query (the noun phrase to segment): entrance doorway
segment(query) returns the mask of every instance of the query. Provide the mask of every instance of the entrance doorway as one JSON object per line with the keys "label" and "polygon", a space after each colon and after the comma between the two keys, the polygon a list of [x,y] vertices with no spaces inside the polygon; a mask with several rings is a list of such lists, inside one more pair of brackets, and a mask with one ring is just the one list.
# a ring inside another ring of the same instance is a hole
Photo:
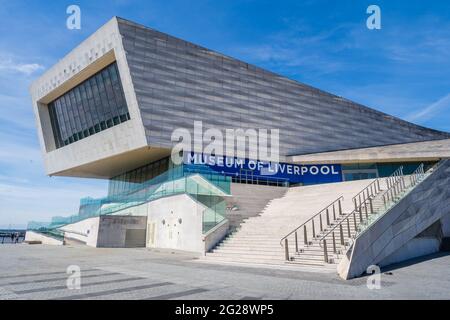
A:
{"label": "entrance doorway", "polygon": [[352,181],[356,180],[373,179],[378,178],[378,170],[376,169],[358,169],[354,170],[343,170],[342,172],[344,181]]}

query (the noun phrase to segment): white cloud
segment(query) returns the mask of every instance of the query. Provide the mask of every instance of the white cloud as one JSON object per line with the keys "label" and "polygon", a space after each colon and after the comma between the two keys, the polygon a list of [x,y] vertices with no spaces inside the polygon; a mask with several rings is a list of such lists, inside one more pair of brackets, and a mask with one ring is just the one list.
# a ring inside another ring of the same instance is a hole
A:
{"label": "white cloud", "polygon": [[446,109],[450,109],[450,93],[444,97],[437,101],[424,108],[409,115],[405,118],[409,121],[416,121],[423,122],[429,120],[434,117],[439,115],[442,110]]}
{"label": "white cloud", "polygon": [[44,68],[45,67],[41,65],[36,63],[17,63],[10,59],[1,59],[0,62],[0,70],[2,71],[6,71],[24,74],[25,75],[30,75],[37,71],[38,71]]}

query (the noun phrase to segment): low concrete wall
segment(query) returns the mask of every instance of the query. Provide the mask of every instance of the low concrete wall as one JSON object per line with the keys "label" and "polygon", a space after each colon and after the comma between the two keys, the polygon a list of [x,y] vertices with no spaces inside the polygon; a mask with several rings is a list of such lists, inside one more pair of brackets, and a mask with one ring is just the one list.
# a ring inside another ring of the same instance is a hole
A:
{"label": "low concrete wall", "polygon": [[192,252],[204,253],[205,249],[202,236],[202,215],[206,207],[189,196],[184,194],[162,198],[148,203],[147,240],[147,246],[153,248],[163,248],[181,250]]}
{"label": "low concrete wall", "polygon": [[443,237],[447,238],[450,237],[450,213],[446,215],[441,219],[442,231],[442,233]]}
{"label": "low concrete wall", "polygon": [[64,242],[51,237],[46,236],[42,234],[31,231],[27,231],[25,237],[25,242],[32,242],[37,241],[47,245],[64,245]]}
{"label": "low concrete wall", "polygon": [[381,261],[378,266],[382,267],[397,263],[411,259],[435,253],[439,251],[440,245],[440,239],[433,237],[423,238],[421,237],[412,239],[395,252]]}
{"label": "low concrete wall", "polygon": [[[406,252],[410,251],[408,247],[407,243],[420,234],[432,225],[450,213],[450,160],[444,160],[436,170],[413,190],[387,213],[383,216],[357,238],[338,266],[338,272],[342,278],[347,279],[353,278],[359,276],[365,272],[368,266],[373,265],[377,265],[406,245]],[[405,257],[405,255],[399,254],[399,256]]]}
{"label": "low concrete wall", "polygon": [[105,216],[100,216],[97,243],[97,247],[119,248],[130,247],[145,247],[145,237],[147,217],[135,216],[103,215]]}
{"label": "low concrete wall", "polygon": [[230,225],[228,220],[225,220],[207,232],[203,237],[203,241],[205,246],[204,251],[204,253],[208,252],[217,245],[220,241],[226,237],[229,231],[229,229]]}
{"label": "low concrete wall", "polygon": [[87,219],[59,228],[65,232],[65,238],[75,240],[85,244],[92,247],[97,247],[98,234],[100,219],[99,217],[95,217]]}

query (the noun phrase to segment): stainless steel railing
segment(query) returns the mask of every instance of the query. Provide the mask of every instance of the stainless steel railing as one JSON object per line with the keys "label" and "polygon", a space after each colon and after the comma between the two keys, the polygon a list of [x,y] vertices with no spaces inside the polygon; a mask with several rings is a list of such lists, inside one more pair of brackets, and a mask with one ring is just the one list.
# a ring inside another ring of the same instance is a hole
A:
{"label": "stainless steel railing", "polygon": [[368,200],[369,202],[371,211],[373,211],[373,205],[372,200],[375,196],[376,195],[381,192],[380,181],[379,177],[351,199],[354,204],[354,210],[358,212],[359,213],[360,221],[362,221],[363,211],[363,206],[365,210],[365,212],[366,218],[369,214],[368,210],[368,206],[364,206],[364,205]]}
{"label": "stainless steel railing", "polygon": [[[380,179],[378,178],[353,197],[352,201],[355,207],[353,211],[343,216],[341,220],[323,235],[318,239],[319,246],[323,248],[324,256],[324,260],[327,264],[329,262],[327,237],[331,236],[333,249],[333,253],[338,254],[336,239],[336,233],[339,232],[339,238],[341,246],[345,246],[345,238],[352,238],[352,232],[351,225],[352,223],[355,231],[358,229],[357,216],[358,214],[360,223],[364,222],[363,211],[364,207],[365,218],[368,219],[369,215],[374,213],[373,199],[381,192]],[[345,236],[344,227],[346,232],[347,236]],[[351,218],[353,218],[353,223],[351,222]]]}
{"label": "stainless steel railing", "polygon": [[[375,197],[382,198],[384,205],[383,212],[386,212],[390,205],[401,199],[407,190],[413,187],[422,180],[425,175],[423,163],[410,175],[411,184],[407,186],[405,180],[405,176],[403,173],[403,167],[398,168],[393,174],[386,179],[387,190],[381,193],[381,189],[377,183],[378,188],[376,193],[372,193],[368,196],[360,198],[360,194],[364,194],[364,192],[369,186],[354,197],[359,201],[354,201],[355,205],[355,209],[340,220],[338,224],[331,229],[318,240],[320,245],[324,251],[324,260],[327,264],[329,261],[327,244],[327,239],[331,236],[333,248],[333,253],[338,254],[336,243],[336,229],[339,228],[340,244],[345,247],[344,226],[347,225],[347,238],[354,238],[370,225],[373,219],[369,219],[370,215],[380,215],[374,211],[373,201]],[[351,223],[354,227],[354,232],[351,231]],[[365,212],[363,216],[363,207]],[[359,220],[357,216],[359,214]]]}
{"label": "stainless steel railing", "polygon": [[[311,239],[315,239],[317,234],[316,233],[316,224],[317,222],[320,232],[322,232],[331,225],[331,221],[335,221],[339,217],[342,215],[342,202],[345,198],[341,195],[340,197],[315,214],[309,219],[294,229],[280,240],[280,244],[283,248],[283,241],[284,243],[285,255],[285,259],[290,262],[289,243],[288,238],[293,235],[294,236],[295,252],[299,252],[298,230],[303,229],[303,241],[305,246],[309,246],[309,235],[312,235]],[[311,230],[311,234],[308,234],[308,224],[310,224]],[[330,220],[332,216],[333,220]],[[326,223],[326,226],[323,225]]]}

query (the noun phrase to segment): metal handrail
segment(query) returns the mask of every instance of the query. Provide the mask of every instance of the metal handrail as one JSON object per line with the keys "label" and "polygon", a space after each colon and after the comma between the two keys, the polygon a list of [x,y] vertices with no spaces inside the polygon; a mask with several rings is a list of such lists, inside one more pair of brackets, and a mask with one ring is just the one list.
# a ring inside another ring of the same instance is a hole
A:
{"label": "metal handrail", "polygon": [[386,182],[388,189],[395,183],[404,176],[403,171],[403,166],[400,166],[398,169],[393,172],[390,176],[386,178]]}
{"label": "metal handrail", "polygon": [[[357,194],[352,198],[352,202],[354,203],[355,209],[356,210],[361,207],[362,203],[364,203],[367,199],[381,191],[380,182],[380,178],[378,178]],[[359,200],[359,204],[358,206],[358,202]]]}
{"label": "metal handrail", "polygon": [[[339,227],[341,245],[345,245],[344,236],[344,232],[343,223],[347,221],[347,229],[348,237],[351,237],[350,223],[349,219],[352,215],[354,219],[353,223],[356,231],[358,225],[356,221],[357,219],[356,215],[359,214],[359,219],[362,224],[363,220],[363,211],[362,209],[364,205],[366,220],[369,216],[368,204],[370,204],[370,213],[373,214],[374,212],[372,200],[381,192],[380,178],[378,178],[372,182],[365,188],[357,194],[352,198],[352,202],[354,203],[355,207],[353,211],[347,214],[334,226],[323,235],[318,241],[320,247],[323,247],[324,251],[324,259],[328,264],[328,255],[326,239],[331,233],[333,237],[333,252],[337,253],[336,247],[335,234],[335,230]],[[402,172],[401,167],[394,173],[397,174],[397,171]]]}
{"label": "metal handrail", "polygon": [[311,221],[319,215],[321,214],[333,205],[340,200],[344,200],[344,198],[345,197],[341,196],[339,198],[335,200],[327,206],[314,215],[305,222],[303,223],[285,236],[280,240],[280,245],[283,246],[282,244],[283,240],[284,240],[302,227],[306,225],[307,223]]}
{"label": "metal handrail", "polygon": [[[411,174],[412,179],[411,183],[415,185],[418,181],[417,177],[419,176],[423,176],[425,173],[424,169],[424,165],[423,163],[413,172],[412,176]],[[436,165],[435,167],[437,167]]]}
{"label": "metal handrail", "polygon": [[332,210],[334,221],[336,220],[336,209],[335,205],[338,204],[338,215],[341,216],[342,214],[342,202],[345,198],[341,195],[340,197],[314,215],[306,221],[289,233],[279,241],[282,248],[284,239],[285,257],[286,261],[290,261],[288,237],[294,234],[295,238],[295,252],[299,252],[298,247],[298,237],[297,233],[299,229],[303,227],[304,234],[304,238],[303,240],[306,246],[308,246],[308,233],[306,225],[311,221],[312,231],[312,238],[316,238],[314,219],[319,216],[319,223],[320,231],[324,231],[322,215],[326,211],[325,219],[326,218],[327,227],[331,225],[330,220],[330,213],[329,209],[333,208]]}
{"label": "metal handrail", "polygon": [[[335,231],[339,226],[340,230],[340,237],[341,245],[345,245],[343,227],[344,222],[347,222],[348,238],[352,237],[350,229],[350,217],[353,216],[355,231],[353,237],[357,237],[358,227],[356,214],[359,213],[360,217],[360,223],[363,223],[362,210],[362,206],[365,205],[367,222],[369,219],[366,202],[369,201],[372,215],[374,212],[372,202],[374,198],[368,197],[353,211],[345,215],[337,225],[336,225],[318,240],[319,244],[324,250],[324,259],[328,264],[328,254],[326,238],[331,234],[333,235],[333,252],[337,254],[335,236]],[[394,200],[395,195],[396,196],[406,189],[403,172],[403,167],[399,167],[388,179],[392,179],[387,183],[388,189],[380,195],[383,197],[385,208],[387,204],[385,197],[386,194],[391,196],[391,198],[387,200]],[[411,186],[415,186],[418,180],[417,176],[424,176],[423,164],[421,164],[412,175],[413,179]]]}
{"label": "metal handrail", "polygon": [[[345,215],[339,223],[337,224],[324,235],[319,239],[319,244],[322,248],[321,242],[334,231],[337,227],[342,226],[342,224],[346,219],[352,215],[354,215],[355,217],[354,221],[355,223],[355,228],[357,227],[356,225],[356,213],[362,214],[362,210],[361,209],[362,207],[366,202],[369,199],[372,213],[373,213],[373,207],[371,201],[372,203],[373,198],[367,197],[364,201],[360,203],[358,207],[356,208],[351,212]],[[381,190],[379,187],[379,179],[377,179],[373,182],[354,197],[351,199],[355,200],[358,197],[367,189],[373,184],[374,184],[375,182],[378,187],[375,192],[380,192]],[[368,213],[367,210],[367,205],[366,208],[366,214]],[[362,218],[360,215],[360,219],[362,220]]]}
{"label": "metal handrail", "polygon": [[371,183],[365,188],[353,197],[352,200],[357,199],[360,195],[364,194],[365,191],[374,187],[380,189],[380,182],[379,184],[380,179],[378,178]]}
{"label": "metal handrail", "polygon": [[[357,227],[356,223],[356,215],[357,213],[361,214],[362,213],[361,209],[362,207],[366,202],[368,199],[370,202],[374,199],[372,198],[366,198],[365,201],[360,204],[358,208],[356,208],[351,212],[345,215],[340,222],[331,229],[324,235],[319,239],[319,244],[322,248],[321,242],[334,231],[337,227],[342,226],[342,223],[348,218],[352,215],[354,215],[355,217],[354,221],[355,225],[355,229]],[[371,203],[371,210],[373,214],[373,207]],[[380,190],[377,192],[381,191],[381,189],[377,189]],[[362,220],[361,218],[360,216],[360,220]],[[365,190],[364,188],[363,192]]]}

